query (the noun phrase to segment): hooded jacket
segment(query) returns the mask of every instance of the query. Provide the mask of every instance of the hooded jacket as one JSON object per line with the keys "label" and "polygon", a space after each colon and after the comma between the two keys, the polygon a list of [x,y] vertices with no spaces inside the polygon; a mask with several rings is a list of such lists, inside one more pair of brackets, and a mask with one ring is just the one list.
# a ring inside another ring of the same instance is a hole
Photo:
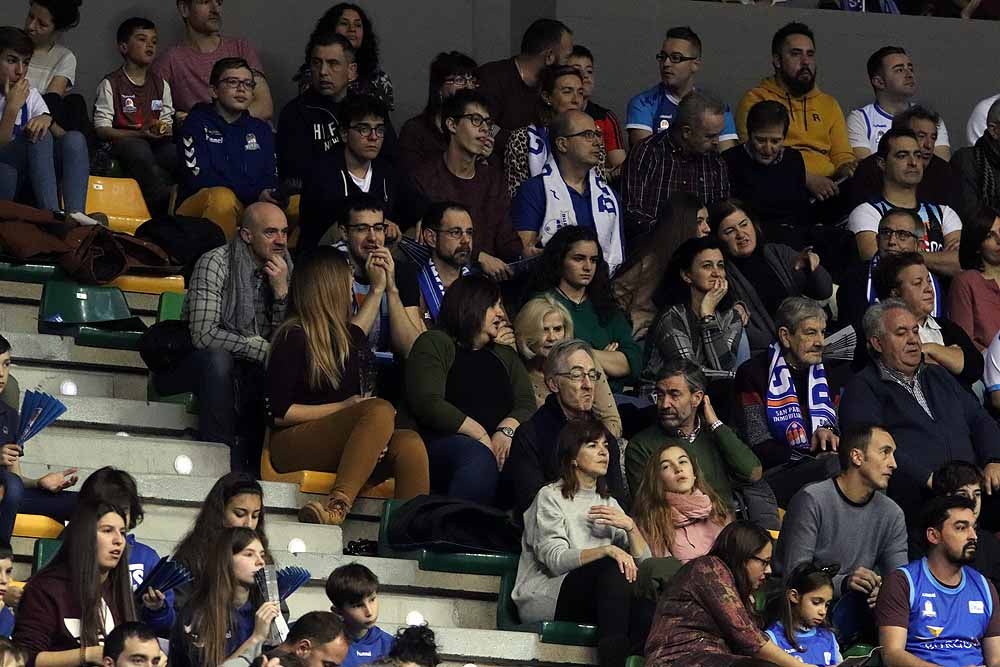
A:
{"label": "hooded jacket", "polygon": [[253,117],[246,111],[232,123],[227,122],[216,110],[213,104],[201,103],[193,108],[184,123],[177,140],[182,163],[182,190],[179,202],[204,188],[221,186],[231,189],[243,204],[248,205],[256,201],[263,190],[277,185],[273,132],[269,124]]}
{"label": "hooded jacket", "polygon": [[759,101],[772,100],[781,103],[789,111],[790,125],[785,145],[800,151],[804,160],[807,172],[830,178],[840,166],[855,159],[848,138],[845,117],[839,104],[834,97],[821,91],[817,86],[803,96],[795,96],[772,76],[764,79],[761,84],[745,94],[737,107],[736,118],[737,129],[741,142],[748,141],[747,116],[750,108]]}

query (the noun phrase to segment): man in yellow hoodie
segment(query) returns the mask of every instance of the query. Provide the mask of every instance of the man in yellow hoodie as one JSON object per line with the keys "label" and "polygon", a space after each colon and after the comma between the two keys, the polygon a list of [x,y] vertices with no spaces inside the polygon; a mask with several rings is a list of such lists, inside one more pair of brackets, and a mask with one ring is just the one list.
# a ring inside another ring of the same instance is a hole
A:
{"label": "man in yellow hoodie", "polygon": [[810,28],[803,23],[793,22],[781,28],[772,39],[772,62],[775,73],[745,94],[738,105],[736,117],[737,129],[742,142],[748,139],[746,121],[748,112],[753,105],[763,100],[775,100],[788,109],[791,122],[785,145],[800,151],[805,162],[807,187],[818,200],[825,201],[839,194],[837,182],[851,176],[856,166],[856,160],[849,142],[844,114],[835,98],[819,90],[816,84],[816,64],[814,35]]}

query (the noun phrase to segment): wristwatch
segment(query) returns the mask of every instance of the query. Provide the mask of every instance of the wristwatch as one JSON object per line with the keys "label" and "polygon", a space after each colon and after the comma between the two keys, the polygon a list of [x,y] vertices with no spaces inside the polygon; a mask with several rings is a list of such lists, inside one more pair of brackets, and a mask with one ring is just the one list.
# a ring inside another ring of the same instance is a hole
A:
{"label": "wristwatch", "polygon": [[508,426],[502,426],[496,429],[496,433],[500,433],[511,439],[513,438],[515,433],[514,429]]}

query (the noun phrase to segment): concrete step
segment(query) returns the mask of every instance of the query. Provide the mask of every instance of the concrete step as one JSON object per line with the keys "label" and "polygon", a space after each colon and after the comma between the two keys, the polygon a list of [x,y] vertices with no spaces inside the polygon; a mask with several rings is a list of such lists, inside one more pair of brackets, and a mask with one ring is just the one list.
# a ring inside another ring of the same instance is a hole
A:
{"label": "concrete step", "polygon": [[[597,665],[596,649],[590,648],[541,643],[537,634],[465,628],[437,627],[432,624],[435,634],[439,653],[444,660],[461,664],[473,662],[479,667],[487,665],[531,665],[535,667],[543,667],[549,665]],[[395,633],[398,627],[379,624],[386,632]]]}
{"label": "concrete step", "polygon": [[72,338],[45,334],[15,332],[5,335],[12,347],[12,357],[18,365],[39,365],[48,367],[79,368],[109,372],[135,372],[146,374],[148,370],[137,352],[77,346]]}
{"label": "concrete step", "polygon": [[59,427],[55,425],[44,430],[27,443],[22,461],[26,473],[30,470],[38,472],[34,466],[58,469],[69,467],[92,469],[96,463],[105,462],[128,471],[134,475],[176,475],[175,460],[181,454],[191,459],[192,474],[214,480],[229,472],[229,448],[221,444],[162,437],[126,437],[83,429]]}
{"label": "concrete step", "polygon": [[67,410],[57,423],[64,427],[70,426],[78,428],[122,432],[132,435],[145,434],[174,435],[183,435],[186,429],[195,429],[197,425],[197,417],[188,413],[183,405],[167,403],[152,403],[141,401],[110,398],[97,398],[85,396],[63,396],[59,399],[66,405]]}
{"label": "concrete step", "polygon": [[[56,396],[64,395],[74,395],[98,398],[114,398],[141,401],[145,401],[147,394],[147,379],[144,373],[105,372],[103,371],[16,364],[11,367],[11,375],[17,379],[22,392],[28,389],[40,390]],[[0,331],[7,331],[1,325]]]}

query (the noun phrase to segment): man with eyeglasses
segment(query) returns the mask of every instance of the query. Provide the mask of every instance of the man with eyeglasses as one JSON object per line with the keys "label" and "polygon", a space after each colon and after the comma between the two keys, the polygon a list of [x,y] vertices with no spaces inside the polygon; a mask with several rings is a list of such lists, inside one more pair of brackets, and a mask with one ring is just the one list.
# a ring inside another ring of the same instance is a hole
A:
{"label": "man with eyeglasses", "polygon": [[[513,507],[516,517],[521,517],[533,501],[540,488],[560,476],[559,435],[568,421],[593,414],[594,388],[602,373],[597,368],[593,350],[589,344],[579,339],[565,339],[555,344],[546,359],[543,369],[546,387],[550,392],[544,403],[530,419],[520,425],[514,434],[510,452],[501,474],[499,496],[503,507]],[[609,491],[627,510],[629,497],[621,474],[621,450],[617,439],[609,432],[607,436],[609,463],[606,478]]]}
{"label": "man with eyeglasses", "polygon": [[871,260],[878,248],[876,236],[881,218],[891,209],[906,209],[914,211],[924,223],[925,233],[919,241],[918,250],[923,253],[928,268],[933,274],[946,277],[957,274],[961,269],[958,256],[958,248],[961,240],[962,222],[957,213],[949,206],[920,201],[916,192],[923,177],[924,163],[920,155],[921,149],[916,136],[910,129],[892,128],[880,140],[878,153],[879,165],[883,173],[883,186],[880,198],[857,206],[849,215],[848,228],[853,234],[862,260]]}
{"label": "man with eyeglasses", "polygon": [[[925,226],[918,214],[914,210],[893,208],[886,212],[879,221],[876,237],[877,251],[870,260],[857,263],[847,270],[837,294],[838,318],[841,323],[854,325],[859,332],[861,320],[868,306],[878,301],[874,277],[874,273],[880,261],[893,254],[918,252],[921,240],[925,237]],[[931,274],[936,296],[935,318],[942,314],[946,294],[937,278]]]}
{"label": "man with eyeglasses", "polygon": [[512,276],[508,263],[522,256],[522,242],[512,228],[509,216],[510,202],[504,175],[497,166],[484,162],[483,158],[493,154],[494,139],[491,132],[492,120],[489,101],[475,90],[462,90],[445,100],[442,109],[442,122],[448,138],[448,146],[444,153],[433,157],[411,173],[414,188],[422,201],[417,208],[417,216],[422,218],[428,206],[434,201],[455,201],[467,207],[474,222],[472,258],[493,280],[505,280]]}
{"label": "man with eyeglasses", "polygon": [[838,601],[830,611],[830,618],[840,638],[842,632],[851,638],[840,640],[854,643],[861,628],[873,629],[872,609],[878,596],[883,577],[907,562],[907,534],[905,518],[899,506],[883,493],[896,469],[896,443],[885,428],[872,424],[863,424],[844,431],[838,452],[840,471],[835,477],[808,485],[795,494],[788,507],[774,553],[773,565],[775,574],[787,577],[799,564],[811,562],[840,565],[832,577],[834,599]]}
{"label": "man with eyeglasses", "polygon": [[418,267],[418,283],[420,291],[420,310],[427,324],[436,323],[445,292],[459,277],[469,274],[473,247],[474,223],[468,210],[464,205],[451,201],[433,202],[424,213],[421,230],[423,244],[432,248],[430,258]]}
{"label": "man with eyeglasses", "polygon": [[166,50],[153,64],[154,72],[170,84],[178,124],[197,104],[213,100],[211,74],[215,62],[228,58],[239,58],[247,61],[254,74],[256,85],[250,92],[249,112],[253,117],[267,121],[273,116],[273,103],[261,61],[255,49],[246,39],[222,36],[222,0],[176,0],[176,8],[184,23],[184,40]]}
{"label": "man with eyeglasses", "polygon": [[[627,107],[626,126],[630,145],[634,146],[647,137],[666,130],[674,123],[678,105],[685,95],[695,89],[695,76],[702,63],[702,43],[699,36],[687,25],[668,29],[661,49],[655,57],[659,67],[661,82],[649,89],[632,97]],[[719,137],[719,152],[723,151],[737,144],[738,136],[732,115],[727,106],[725,113],[725,125]]]}
{"label": "man with eyeglasses", "polygon": [[761,477],[761,462],[730,426],[725,425],[718,417],[706,393],[707,379],[699,366],[688,360],[678,359],[665,364],[658,376],[651,398],[656,408],[657,423],[636,434],[630,441],[625,453],[625,468],[630,490],[635,494],[643,478],[647,460],[668,442],[683,447],[697,463],[704,476],[704,481],[732,506],[734,487],[759,481]]}
{"label": "man with eyeglasses", "polygon": [[400,237],[400,222],[407,229],[416,223],[411,212],[416,203],[406,180],[382,154],[387,125],[388,111],[383,101],[373,96],[351,94],[340,105],[338,116],[340,143],[331,150],[314,158],[308,172],[304,174],[300,212],[300,234],[296,252],[307,252],[323,241],[334,242],[340,238],[338,223],[344,220],[344,207],[352,197],[364,193],[379,199],[385,211],[387,231],[385,241],[391,245]]}
{"label": "man with eyeglasses", "polygon": [[243,213],[238,234],[225,245],[205,253],[196,263],[189,281],[180,319],[188,323],[192,351],[171,368],[153,373],[153,385],[162,396],[192,392],[199,398],[198,436],[202,441],[226,443],[230,448],[231,470],[257,473],[263,434],[265,367],[270,348],[270,338],[285,317],[293,265],[287,249],[288,223],[283,211],[273,204],[260,202],[249,205]]}
{"label": "man with eyeglasses", "polygon": [[612,275],[625,259],[621,230],[621,210],[615,194],[601,177],[597,168],[602,158],[602,135],[593,118],[583,111],[568,111],[556,117],[549,127],[549,140],[554,160],[553,168],[522,182],[512,204],[511,213],[512,224],[522,241],[525,256],[539,255],[544,246],[560,228],[570,224],[595,229],[601,242],[601,248]]}
{"label": "man with eyeglasses", "polygon": [[307,46],[309,65],[308,87],[284,106],[279,117],[276,140],[279,172],[283,190],[292,193],[299,192],[303,186],[305,178],[318,169],[318,165],[339,149],[343,139],[338,116],[342,105],[348,95],[349,86],[357,77],[356,53],[347,38],[332,29],[313,33]]}
{"label": "man with eyeglasses", "polygon": [[343,203],[339,229],[343,240],[336,245],[346,251],[354,271],[353,292],[354,298],[352,323],[368,333],[371,349],[376,352],[391,352],[405,358],[417,336],[425,330],[419,309],[419,296],[416,273],[409,262],[396,262],[386,245],[389,226],[385,219],[385,204],[379,195],[361,192],[350,195]]}
{"label": "man with eyeglasses", "polygon": [[228,239],[236,234],[237,222],[245,207],[257,201],[279,204],[274,196],[277,180],[273,133],[269,124],[250,115],[248,111],[256,84],[256,79],[249,64],[241,58],[227,58],[216,62],[210,78],[213,103],[198,103],[185,120],[177,139],[181,163],[181,185],[177,215],[209,218],[222,228]]}

